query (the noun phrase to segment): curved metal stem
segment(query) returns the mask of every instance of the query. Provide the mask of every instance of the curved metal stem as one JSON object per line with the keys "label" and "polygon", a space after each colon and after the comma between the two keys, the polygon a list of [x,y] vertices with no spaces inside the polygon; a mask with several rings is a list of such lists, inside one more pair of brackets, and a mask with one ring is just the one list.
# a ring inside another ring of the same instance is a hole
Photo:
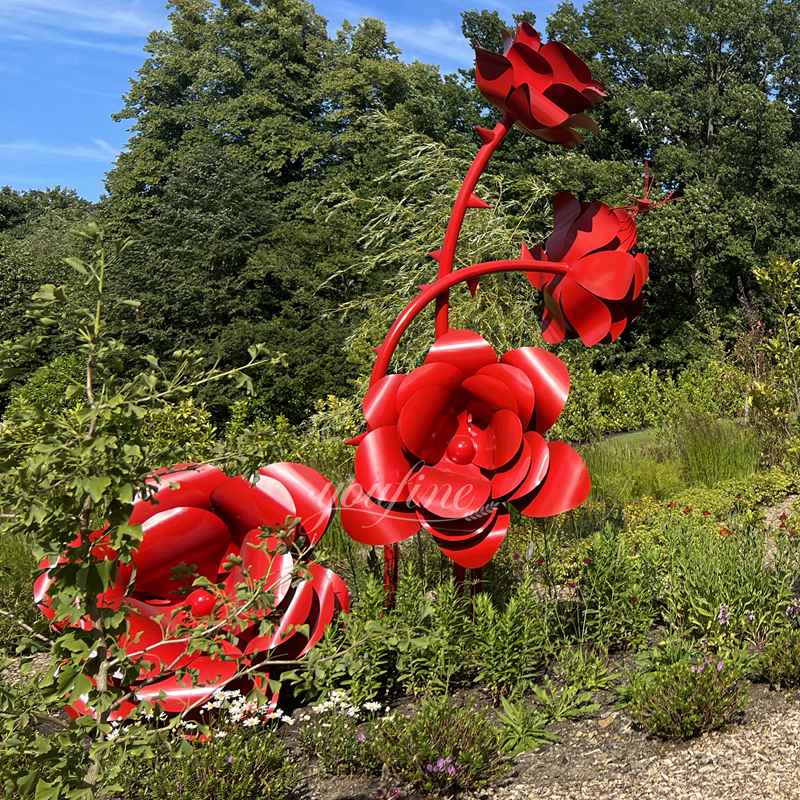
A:
{"label": "curved metal stem", "polygon": [[[470,200],[480,177],[486,168],[491,158],[510,130],[515,120],[507,114],[492,130],[493,138],[485,143],[479,150],[465,177],[454,204],[444,238],[439,258],[439,269],[437,278],[440,279],[452,273],[458,241]],[[449,324],[449,297],[446,293],[437,299],[435,325],[436,339],[448,331]]]}
{"label": "curved metal stem", "polygon": [[489,274],[508,272],[538,272],[561,276],[567,272],[569,266],[560,262],[548,262],[533,260],[517,259],[482,262],[450,273],[424,288],[404,309],[395,320],[378,350],[370,381],[370,386],[386,375],[391,359],[402,336],[416,317],[433,301],[447,294],[454,285],[476,279]]}

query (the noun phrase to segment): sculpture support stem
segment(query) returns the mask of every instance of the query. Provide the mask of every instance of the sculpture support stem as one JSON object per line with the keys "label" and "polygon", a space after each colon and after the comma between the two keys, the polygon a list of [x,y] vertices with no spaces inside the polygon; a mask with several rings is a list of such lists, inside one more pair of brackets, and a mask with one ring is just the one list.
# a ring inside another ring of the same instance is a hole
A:
{"label": "sculpture support stem", "polygon": [[[561,263],[537,261],[532,259],[519,259],[484,262],[475,264],[444,276],[422,290],[406,307],[395,320],[378,350],[370,381],[370,386],[386,375],[391,359],[402,336],[413,321],[431,302],[447,295],[452,286],[489,274],[505,272],[541,272],[549,274],[566,274],[567,266]],[[387,608],[393,607],[397,584],[399,547],[395,544],[384,546],[384,580],[385,602]],[[456,583],[463,583],[463,580],[456,575]]]}
{"label": "sculpture support stem", "polygon": [[[458,241],[469,204],[479,180],[494,153],[503,141],[513,125],[514,118],[507,115],[489,132],[492,136],[479,150],[465,177],[454,204],[446,231],[439,257],[439,269],[437,278],[440,279],[452,273]],[[437,339],[449,330],[449,293],[444,293],[437,301],[435,323],[435,334]]]}
{"label": "sculpture support stem", "polygon": [[371,386],[386,375],[392,357],[401,338],[412,322],[430,303],[449,292],[451,288],[459,283],[466,282],[491,274],[509,272],[539,272],[552,275],[565,275],[569,267],[565,263],[540,261],[532,259],[513,259],[483,262],[466,267],[451,273],[424,288],[405,308],[396,318],[378,350],[370,381]]}

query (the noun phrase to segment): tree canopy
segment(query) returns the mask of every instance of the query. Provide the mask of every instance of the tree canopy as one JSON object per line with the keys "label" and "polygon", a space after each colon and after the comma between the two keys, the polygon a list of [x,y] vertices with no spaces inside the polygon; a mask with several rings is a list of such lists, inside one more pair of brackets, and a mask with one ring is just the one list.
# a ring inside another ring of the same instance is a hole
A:
{"label": "tree canopy", "polygon": [[[108,177],[108,195],[95,210],[68,192],[0,193],[0,256],[3,262],[4,336],[21,334],[23,299],[58,266],[74,218],[95,214],[114,235],[136,240],[113,277],[121,294],[141,300],[140,312],[120,325],[129,337],[164,355],[179,347],[200,347],[211,362],[239,363],[251,342],[263,341],[286,358],[259,374],[256,414],[302,419],[318,397],[346,393],[365,368],[360,342],[378,343],[399,275],[404,287],[434,271],[421,246],[436,247],[436,222],[453,190],[439,167],[445,155],[461,167],[477,143],[471,127],[496,115],[475,89],[471,64],[451,75],[422,62],[405,63],[381,20],[363,19],[329,35],[326,22],[306,0],[172,0],[169,29],[154,33],[117,118],[132,124],[132,137]],[[496,225],[503,241],[525,236],[531,244],[545,235],[552,216],[548,198],[559,189],[617,203],[629,202],[641,189],[642,162],[649,158],[657,176],[656,195],[677,188],[680,199],[642,221],[642,245],[651,256],[652,282],[636,334],[593,355],[599,366],[642,363],[675,371],[699,355],[714,337],[732,340],[739,324],[739,294],[755,267],[775,253],[795,257],[800,246],[798,104],[800,65],[800,0],[663,0],[590,0],[581,9],[564,2],[546,22],[548,35],[574,47],[608,88],[609,99],[594,112],[602,130],[575,151],[558,152],[531,137],[500,155],[490,174],[486,198],[497,208],[483,225]],[[488,336],[505,336],[510,325],[536,327],[536,311],[487,284],[476,302]],[[522,9],[513,21],[480,9],[463,13],[462,32],[471,43],[499,51],[504,27],[535,15]],[[203,399],[223,417],[231,400],[219,390]],[[421,154],[433,177],[424,181],[413,165]],[[470,240],[480,250],[479,226]]]}

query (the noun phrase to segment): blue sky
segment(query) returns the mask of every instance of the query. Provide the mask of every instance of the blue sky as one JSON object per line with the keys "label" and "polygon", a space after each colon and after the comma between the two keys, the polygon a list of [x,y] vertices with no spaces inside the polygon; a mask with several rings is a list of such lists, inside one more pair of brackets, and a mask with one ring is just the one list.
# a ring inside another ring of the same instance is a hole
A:
{"label": "blue sky", "polygon": [[[0,118],[0,184],[26,189],[60,185],[75,188],[82,196],[95,200],[103,193],[103,178],[117,154],[125,145],[128,133],[125,125],[111,121],[131,78],[145,57],[142,48],[149,31],[166,26],[165,0],[0,0],[0,92],[5,110]],[[344,18],[355,21],[364,16],[377,16],[387,21],[390,34],[408,60],[416,58],[441,65],[446,71],[471,64],[472,54],[460,33],[460,11],[466,8],[495,8],[508,18],[517,7],[536,11],[540,25],[557,4],[556,0],[528,0],[517,6],[501,0],[432,0],[320,0],[315,4],[333,31]]]}

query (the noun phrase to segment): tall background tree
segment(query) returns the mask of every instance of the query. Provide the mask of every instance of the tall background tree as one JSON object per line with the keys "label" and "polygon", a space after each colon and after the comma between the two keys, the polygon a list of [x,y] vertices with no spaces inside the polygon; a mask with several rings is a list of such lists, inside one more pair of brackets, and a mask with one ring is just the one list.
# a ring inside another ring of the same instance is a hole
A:
{"label": "tall background tree", "polygon": [[[329,35],[325,20],[305,0],[172,0],[169,29],[152,34],[118,118],[132,124],[131,141],[108,177],[109,195],[94,209],[67,192],[0,194],[0,256],[2,260],[3,336],[17,337],[27,324],[19,310],[36,283],[54,278],[74,222],[94,214],[112,231],[137,240],[114,277],[121,295],[141,299],[140,314],[120,326],[132,341],[164,355],[179,347],[200,347],[210,361],[239,364],[249,343],[261,339],[286,358],[257,375],[258,397],[253,414],[302,420],[319,397],[347,394],[366,366],[366,343],[376,343],[387,310],[395,308],[397,281],[425,281],[434,270],[423,254],[434,247],[453,187],[445,184],[444,159],[468,159],[476,140],[470,128],[495,116],[475,90],[472,66],[444,76],[436,66],[404,62],[380,20],[366,19]],[[487,225],[513,248],[523,236],[532,242],[545,235],[551,216],[548,198],[556,188],[620,204],[640,192],[642,160],[651,159],[657,178],[655,194],[678,188],[682,197],[639,226],[652,264],[653,279],[637,335],[592,354],[597,369],[641,364],[674,371],[738,334],[740,284],[773,253],[800,256],[798,101],[800,0],[650,1],[589,0],[581,9],[564,2],[546,23],[548,33],[576,48],[610,89],[608,101],[596,110],[602,130],[574,152],[556,154],[531,137],[500,156],[485,186],[495,210],[468,230],[467,243],[478,250]],[[488,283],[466,312],[480,316],[488,336],[509,337],[523,326],[535,326],[536,309],[520,305]],[[535,15],[523,9],[510,21],[490,10],[464,12],[462,30],[470,43],[499,51],[504,27]],[[231,399],[220,390],[202,399],[224,419]],[[420,154],[429,174],[406,180]]]}

